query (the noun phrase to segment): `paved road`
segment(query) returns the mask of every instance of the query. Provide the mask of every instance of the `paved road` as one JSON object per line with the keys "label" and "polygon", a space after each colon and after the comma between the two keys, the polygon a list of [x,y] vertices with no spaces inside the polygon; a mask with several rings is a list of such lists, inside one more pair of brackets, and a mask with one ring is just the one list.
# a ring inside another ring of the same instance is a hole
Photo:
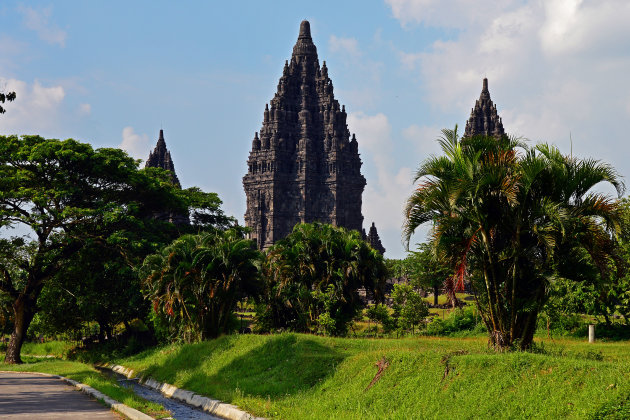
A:
{"label": "paved road", "polygon": [[0,373],[0,419],[65,419],[86,419],[95,420],[106,419],[110,420],[122,418],[115,414],[108,408],[59,379],[31,374],[19,373]]}

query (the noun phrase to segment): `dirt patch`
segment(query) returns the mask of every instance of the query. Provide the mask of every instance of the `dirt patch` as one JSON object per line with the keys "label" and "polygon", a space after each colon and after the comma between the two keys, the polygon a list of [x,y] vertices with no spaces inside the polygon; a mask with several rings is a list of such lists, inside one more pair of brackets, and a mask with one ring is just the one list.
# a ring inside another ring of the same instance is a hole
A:
{"label": "dirt patch", "polygon": [[375,365],[378,369],[378,370],[376,374],[370,383],[366,388],[364,391],[366,391],[369,389],[380,379],[384,372],[389,366],[389,361],[383,356],[379,361],[375,363]]}

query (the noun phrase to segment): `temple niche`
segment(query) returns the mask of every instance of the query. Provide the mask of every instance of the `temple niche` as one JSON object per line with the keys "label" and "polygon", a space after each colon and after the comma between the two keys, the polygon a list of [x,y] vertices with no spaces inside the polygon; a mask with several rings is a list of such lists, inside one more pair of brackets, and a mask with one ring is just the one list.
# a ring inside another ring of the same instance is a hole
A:
{"label": "temple niche", "polygon": [[311,37],[309,21],[302,21],[300,27],[299,35],[290,60],[286,61],[274,97],[264,108],[261,131],[254,134],[247,163],[248,169],[243,181],[247,202],[245,224],[252,229],[251,236],[257,242],[259,249],[267,248],[288,235],[296,224],[318,221],[362,232],[362,195],[367,181],[361,173],[362,164],[358,151],[358,141],[348,130],[345,106],[341,106],[334,96],[333,87],[325,61],[320,65],[316,48]]}

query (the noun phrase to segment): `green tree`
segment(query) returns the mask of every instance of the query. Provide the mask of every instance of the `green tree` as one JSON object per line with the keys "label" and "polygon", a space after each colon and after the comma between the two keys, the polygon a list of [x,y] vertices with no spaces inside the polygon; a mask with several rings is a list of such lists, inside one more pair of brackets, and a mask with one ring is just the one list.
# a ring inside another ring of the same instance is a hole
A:
{"label": "green tree", "polygon": [[376,305],[369,306],[366,311],[366,315],[368,319],[376,323],[381,323],[384,333],[391,332],[395,327],[395,323],[390,316],[388,307],[383,304],[374,304]]}
{"label": "green tree", "polygon": [[156,238],[148,232],[156,232],[161,236],[175,231],[172,225],[155,220],[152,215],[165,211],[186,212],[185,205],[174,192],[173,188],[165,178],[155,177],[137,169],[137,162],[118,149],[93,149],[90,145],[71,140],[47,140],[38,136],[0,136],[0,227],[9,228],[20,225],[30,229],[33,240],[27,243],[23,239],[3,240],[0,244],[0,290],[11,297],[14,327],[5,357],[6,363],[21,363],[20,350],[27,330],[38,308],[37,302],[42,289],[62,268],[65,262],[89,243],[98,243],[118,250],[123,254],[128,250],[150,247]]}
{"label": "green tree", "polygon": [[99,327],[99,340],[103,340],[106,336],[111,338],[113,329],[118,324],[129,326],[133,319],[146,319],[149,308],[142,295],[139,279],[133,268],[116,249],[92,243],[84,246],[81,250],[64,262],[63,267],[44,287],[38,301],[39,310],[30,328],[36,327],[42,333],[49,335],[81,330],[86,323],[97,322]]}
{"label": "green tree", "polygon": [[429,314],[428,307],[418,292],[409,284],[395,284],[391,296],[393,303],[394,314],[393,316],[397,323],[398,327],[402,330],[407,330],[411,328],[413,333],[416,325],[420,324]]}
{"label": "green tree", "polygon": [[433,302],[434,306],[438,306],[438,298],[447,278],[452,277],[452,271],[442,258],[436,254],[435,250],[427,243],[423,243],[418,246],[418,251],[410,252],[406,259],[411,269],[411,284],[415,287],[433,291]]}
{"label": "green tree", "polygon": [[612,184],[621,196],[624,186],[613,168],[596,160],[564,156],[556,148],[543,144],[530,148],[516,139],[477,136],[460,140],[456,130],[443,130],[443,137],[439,139],[444,154],[425,160],[414,178],[421,183],[407,202],[404,236],[407,243],[417,227],[426,222],[433,222],[432,245],[447,256],[460,288],[466,277],[470,278],[480,314],[488,330],[490,344],[501,349],[517,345],[523,349],[531,346],[538,313],[548,297],[549,282],[559,275],[567,276],[557,264],[560,260],[565,265],[587,257],[602,274],[609,270],[615,247],[614,234],[619,228],[620,214],[618,202],[605,195],[591,191],[600,181]]}
{"label": "green tree", "polygon": [[357,290],[362,287],[375,294],[377,299],[382,299],[382,290],[386,276],[386,269],[382,256],[362,240],[359,233],[319,223],[296,225],[292,233],[286,238],[276,243],[269,251],[263,267],[263,277],[265,281],[265,292],[256,317],[265,324],[267,329],[292,329],[300,331],[307,331],[316,325],[320,316],[325,312],[335,325],[327,328],[328,332],[335,335],[343,335],[347,331],[348,325],[362,306]]}
{"label": "green tree", "polygon": [[[3,93],[5,92],[0,92],[0,103],[4,104],[6,102],[11,102],[16,99],[16,94],[15,92],[11,92]],[[6,109],[1,105],[0,106],[0,114],[6,113]]]}
{"label": "green tree", "polygon": [[157,253],[147,257],[140,271],[146,297],[153,305],[155,312],[168,320],[173,337],[191,341],[213,338],[227,331],[228,324],[238,301],[244,295],[255,297],[259,291],[259,270],[258,265],[261,255],[254,247],[253,241],[243,239],[240,232],[233,230],[223,232],[219,231],[198,235],[184,235]]}

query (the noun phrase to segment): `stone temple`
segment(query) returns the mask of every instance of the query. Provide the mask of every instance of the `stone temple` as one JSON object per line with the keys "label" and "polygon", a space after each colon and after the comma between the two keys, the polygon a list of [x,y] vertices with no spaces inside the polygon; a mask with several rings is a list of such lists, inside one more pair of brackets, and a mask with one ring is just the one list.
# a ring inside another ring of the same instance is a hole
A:
{"label": "stone temple", "polygon": [[[277,93],[265,107],[262,128],[254,136],[248,160],[248,171],[243,180],[247,203],[244,223],[252,229],[251,238],[257,241],[259,249],[267,248],[290,233],[296,224],[318,221],[362,232],[363,218],[361,210],[362,196],[366,181],[360,170],[362,165],[355,136],[351,137],[346,123],[347,115],[345,109],[334,97],[332,81],[329,77],[325,61],[320,67],[316,48],[311,37],[309,21],[303,21],[300,26],[299,35],[290,60],[286,61],[277,88]],[[374,238],[379,239],[374,226]]]}
{"label": "stone temple", "polygon": [[480,98],[477,100],[465,127],[464,137],[471,137],[477,135],[493,136],[497,138],[502,137],[505,133],[501,119],[498,115],[496,106],[492,102],[488,88],[488,79],[484,77]]}
{"label": "stone temple", "polygon": [[169,171],[174,185],[181,187],[180,183],[176,174],[174,164],[171,155],[166,146],[163,130],[161,129],[159,133],[159,137],[156,146],[152,153],[151,151],[145,164],[145,168],[154,167],[161,168]]}
{"label": "stone temple", "polygon": [[[170,172],[172,182],[177,188],[181,188],[179,180],[176,174],[174,164],[166,145],[162,128],[159,133],[159,137],[156,146],[149,156],[145,164],[145,168],[154,167],[161,168]],[[173,223],[177,225],[185,225],[190,223],[188,214],[170,213],[159,213],[154,215],[154,218]]]}

